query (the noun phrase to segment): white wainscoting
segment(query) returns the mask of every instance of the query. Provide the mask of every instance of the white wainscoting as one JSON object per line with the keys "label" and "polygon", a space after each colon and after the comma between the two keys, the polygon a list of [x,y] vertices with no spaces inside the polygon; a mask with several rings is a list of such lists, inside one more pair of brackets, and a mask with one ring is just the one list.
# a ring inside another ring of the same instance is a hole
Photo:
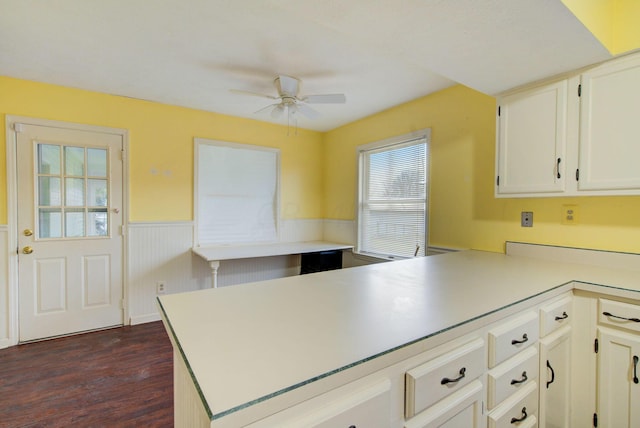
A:
{"label": "white wainscoting", "polygon": [[10,337],[10,322],[9,315],[10,311],[9,288],[9,277],[8,270],[9,251],[8,244],[9,238],[7,225],[0,225],[0,349],[7,347],[11,344]]}
{"label": "white wainscoting", "polygon": [[[193,222],[169,222],[167,223],[129,223],[128,275],[128,304],[131,324],[136,324],[153,321],[160,319],[156,304],[156,282],[161,281],[165,282],[165,294],[192,291],[211,287],[211,271],[207,262],[192,253],[193,237]],[[296,275],[300,272],[300,255],[292,255],[238,260],[222,261],[219,268],[217,281],[219,287]],[[281,220],[280,240],[286,242],[322,240],[323,221],[315,219],[302,219],[300,220]]]}
{"label": "white wainscoting", "polygon": [[194,257],[191,252],[193,240],[193,222],[177,222],[173,223],[129,223],[128,274],[128,306],[131,325],[160,319],[156,304],[156,281],[164,281],[166,294],[198,290],[196,289],[208,287],[210,272],[206,269],[198,269],[198,265],[194,263]]}

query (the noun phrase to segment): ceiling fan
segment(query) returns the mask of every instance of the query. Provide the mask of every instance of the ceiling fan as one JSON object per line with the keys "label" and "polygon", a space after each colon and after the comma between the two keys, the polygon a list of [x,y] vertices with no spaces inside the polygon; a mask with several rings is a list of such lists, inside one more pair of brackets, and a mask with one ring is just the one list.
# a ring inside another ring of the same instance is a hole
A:
{"label": "ceiling fan", "polygon": [[294,115],[298,112],[309,119],[315,119],[321,114],[307,104],[322,104],[345,103],[346,99],[345,94],[325,94],[300,96],[301,79],[285,75],[280,75],[275,78],[273,82],[278,94],[277,96],[267,95],[249,91],[232,89],[231,92],[240,94],[256,96],[278,101],[255,112],[257,113],[271,108],[270,116],[276,119],[282,117],[286,112],[288,121],[295,117]]}

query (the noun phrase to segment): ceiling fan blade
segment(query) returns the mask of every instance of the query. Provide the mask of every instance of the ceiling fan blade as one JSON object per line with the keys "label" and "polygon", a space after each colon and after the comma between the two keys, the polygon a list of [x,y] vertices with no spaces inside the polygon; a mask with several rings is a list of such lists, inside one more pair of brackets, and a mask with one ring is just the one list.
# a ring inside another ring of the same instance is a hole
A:
{"label": "ceiling fan blade", "polygon": [[296,104],[297,109],[301,114],[310,119],[315,119],[321,116],[319,112],[304,104],[300,104]]}
{"label": "ceiling fan blade", "polygon": [[299,80],[295,78],[288,76],[284,75],[280,75],[277,80],[279,81],[279,93],[294,96],[298,95],[299,85]]}
{"label": "ceiling fan blade", "polygon": [[258,97],[270,99],[280,99],[277,97],[263,94],[250,91],[241,90],[233,89],[228,90],[233,93],[244,95],[256,96]]}
{"label": "ceiling fan blade", "polygon": [[322,94],[320,95],[310,95],[303,98],[302,101],[312,104],[320,104],[341,103],[346,103],[346,98],[344,94]]}
{"label": "ceiling fan blade", "polygon": [[276,104],[274,108],[271,112],[271,117],[275,119],[277,119],[281,117],[283,115],[285,108],[283,104]]}
{"label": "ceiling fan blade", "polygon": [[262,112],[270,108],[272,108],[279,105],[278,103],[274,103],[276,104],[271,104],[259,109],[260,110],[255,111],[254,114],[257,114]]}

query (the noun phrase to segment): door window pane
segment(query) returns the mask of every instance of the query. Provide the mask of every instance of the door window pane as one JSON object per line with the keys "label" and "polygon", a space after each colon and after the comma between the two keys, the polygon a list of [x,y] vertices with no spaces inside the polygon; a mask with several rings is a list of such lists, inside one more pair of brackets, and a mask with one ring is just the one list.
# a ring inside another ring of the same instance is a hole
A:
{"label": "door window pane", "polygon": [[61,206],[61,191],[60,187],[61,185],[60,178],[56,177],[40,176],[38,179],[38,201],[40,206]]}
{"label": "door window pane", "polygon": [[64,151],[65,153],[65,174],[69,176],[84,176],[84,148],[78,147],[65,147]]}
{"label": "door window pane", "polygon": [[37,144],[38,168],[38,174],[49,174],[56,175],[60,174],[60,146],[56,145],[42,144]]}
{"label": "door window pane", "polygon": [[106,207],[108,199],[107,190],[107,180],[97,179],[88,179],[87,184],[88,190],[87,188],[88,195],[87,206],[97,206]]}
{"label": "door window pane", "polygon": [[41,238],[60,238],[62,235],[62,218],[60,210],[43,209],[39,209],[39,232],[38,236]]}
{"label": "door window pane", "polygon": [[84,210],[79,210],[75,211],[69,211],[65,212],[65,237],[80,237],[84,236]]}
{"label": "door window pane", "polygon": [[107,177],[107,150],[103,149],[87,149],[87,175],[94,177]]}
{"label": "door window pane", "polygon": [[109,185],[108,148],[100,148],[78,147],[38,143],[37,148],[37,186],[35,198],[38,208],[38,223],[36,227],[39,238],[72,238],[109,236]]}
{"label": "door window pane", "polygon": [[108,219],[106,210],[89,210],[88,214],[87,235],[90,236],[107,236],[108,232]]}
{"label": "door window pane", "polygon": [[85,198],[84,197],[84,179],[80,178],[65,178],[65,205],[70,206],[83,206]]}

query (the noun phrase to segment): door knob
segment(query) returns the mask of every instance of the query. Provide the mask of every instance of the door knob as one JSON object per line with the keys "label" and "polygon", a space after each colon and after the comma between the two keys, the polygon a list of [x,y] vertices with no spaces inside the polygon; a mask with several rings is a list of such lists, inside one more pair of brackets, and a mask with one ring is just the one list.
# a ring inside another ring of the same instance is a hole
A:
{"label": "door knob", "polygon": [[31,254],[33,252],[33,248],[30,246],[25,246],[24,248],[23,246],[22,252],[25,254]]}
{"label": "door knob", "polygon": [[33,235],[33,231],[30,229],[25,229],[23,232],[24,236],[31,236]]}

